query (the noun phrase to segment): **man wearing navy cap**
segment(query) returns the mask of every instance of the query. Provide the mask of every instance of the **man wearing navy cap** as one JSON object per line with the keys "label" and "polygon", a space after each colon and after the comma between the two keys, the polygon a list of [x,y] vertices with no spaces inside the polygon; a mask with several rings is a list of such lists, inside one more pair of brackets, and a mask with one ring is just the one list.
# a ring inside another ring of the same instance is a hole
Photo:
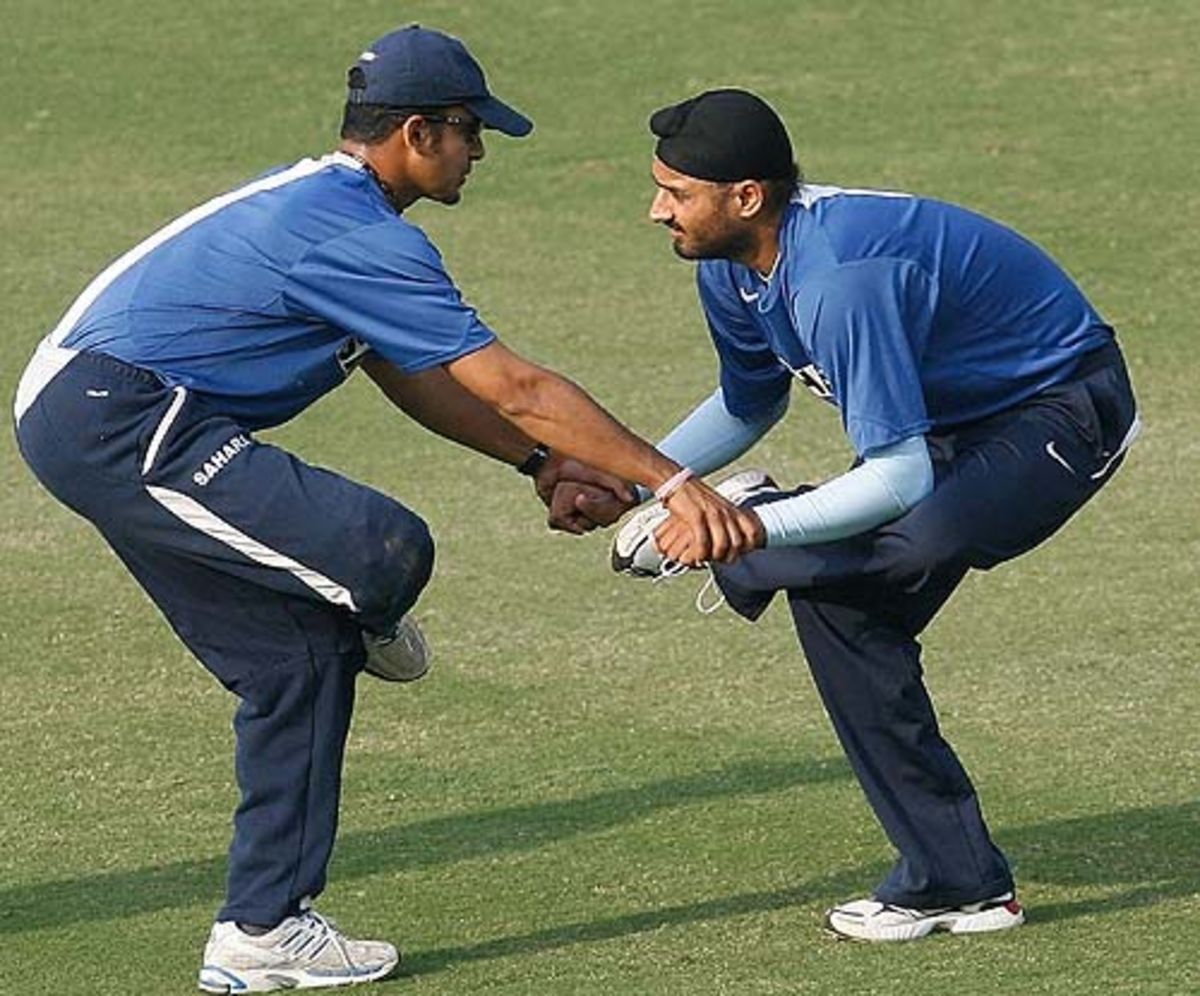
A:
{"label": "man wearing navy cap", "polygon": [[[765,101],[743,90],[709,91],[653,114],[655,195],[649,217],[669,229],[676,254],[698,263],[699,296],[720,363],[720,387],[659,444],[662,451],[697,473],[708,473],[739,457],[783,415],[794,382],[836,406],[857,458],[851,470],[817,487],[783,493],[762,480],[747,503],[761,520],[766,547],[712,571],[729,606],[755,620],[778,590],[786,590],[797,631],[823,701],[863,790],[900,857],[873,895],[830,909],[826,925],[840,936],[873,941],[909,941],[939,929],[964,934],[1014,928],[1024,920],[1008,862],[987,832],[973,785],[940,730],[922,679],[918,636],[970,568],[985,569],[1024,553],[1050,536],[1109,480],[1140,426],[1126,371],[1112,330],[1063,270],[1040,249],[1002,225],[952,205],[899,193],[818,186],[801,181],[784,125]],[[650,506],[623,528],[614,545],[614,567],[654,572],[703,560],[670,510]],[[601,525],[614,520],[622,503],[593,501],[565,482],[559,495]]]}
{"label": "man wearing navy cap", "polygon": [[[393,402],[434,431],[518,467],[546,498],[565,475],[624,493],[624,479],[654,488],[690,526],[694,549],[707,558],[730,560],[753,545],[757,523],[616,422],[576,386],[506,350],[454,287],[435,248],[400,212],[422,197],[455,204],[472,168],[483,156],[482,128],[525,136],[532,123],[490,93],[479,65],[454,37],[413,26],[378,39],[352,66],[339,150],[283,168],[191,210],[126,253],[95,278],[39,347],[19,385],[15,409],[20,450],[45,487],[94,524],[201,662],[241,700],[234,720],[241,803],[235,816],[226,901],[211,932],[199,977],[201,989],[218,993],[332,986],[380,978],[394,970],[399,956],[392,944],[347,939],[310,906],[323,887],[336,829],[343,752],[360,669],[389,680],[418,679],[428,667],[428,648],[408,614],[431,575],[434,547],[424,521],[399,502],[257,440],[253,432],[286,422],[362,366]],[[569,508],[551,519],[561,528],[579,529]]]}

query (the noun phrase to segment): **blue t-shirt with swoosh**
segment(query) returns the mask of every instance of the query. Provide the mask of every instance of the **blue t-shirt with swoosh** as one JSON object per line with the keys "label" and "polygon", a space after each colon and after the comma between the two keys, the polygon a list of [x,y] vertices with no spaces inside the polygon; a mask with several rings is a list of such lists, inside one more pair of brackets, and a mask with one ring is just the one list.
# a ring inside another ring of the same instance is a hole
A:
{"label": "blue t-shirt with swoosh", "polygon": [[495,336],[464,301],[448,275],[438,251],[423,232],[396,213],[373,178],[351,156],[335,153],[273,172],[188,212],[122,256],[92,282],[68,312],[51,339],[66,348],[101,352],[156,372],[168,383],[202,393],[215,409],[254,429],[282,424],[343,381],[366,350],[373,350],[409,373],[456,359],[491,343]]}
{"label": "blue t-shirt with swoosh", "polygon": [[780,232],[780,257],[769,279],[729,260],[705,260],[697,268],[700,297],[721,362],[721,384],[729,412],[747,418],[776,405],[795,379],[838,406],[846,433],[860,456],[911,436],[965,423],[1000,412],[1069,377],[1081,356],[1110,342],[1113,332],[1062,268],[1039,247],[1002,224],[952,204],[903,194],[804,185],[788,207]]}

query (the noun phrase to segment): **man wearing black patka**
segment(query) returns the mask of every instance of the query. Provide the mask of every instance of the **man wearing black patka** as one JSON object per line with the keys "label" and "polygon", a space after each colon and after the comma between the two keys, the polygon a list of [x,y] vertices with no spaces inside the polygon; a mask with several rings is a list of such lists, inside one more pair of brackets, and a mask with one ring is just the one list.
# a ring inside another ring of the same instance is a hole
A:
{"label": "man wearing black patka", "polygon": [[[700,475],[731,463],[780,420],[795,382],[836,408],[855,457],[850,470],[814,488],[781,491],[763,474],[744,474],[717,487],[758,515],[764,546],[732,564],[713,565],[713,577],[733,610],[756,620],[778,590],[786,593],[802,646],[828,713],[871,806],[900,857],[872,895],[830,909],[827,926],[841,936],[878,941],[909,940],[940,929],[962,934],[1014,928],[1024,920],[1008,862],[987,831],[973,785],[939,727],[923,682],[918,636],[970,569],[988,569],[1034,548],[1058,529],[1110,479],[1140,426],[1125,367],[1112,330],[1060,266],[1038,247],[1003,225],[957,206],[908,194],[817,185],[801,180],[786,130],[771,107],[745,90],[715,90],[662,109],[649,121],[657,142],[651,173],[657,187],[649,217],[669,230],[676,255],[696,261],[700,303],[719,359],[719,386],[659,444],[663,452]],[[699,559],[679,519],[655,503],[637,514],[615,539],[613,564],[633,574],[676,574]],[[596,524],[611,523],[627,505],[609,497],[596,501],[575,484],[558,486]]]}

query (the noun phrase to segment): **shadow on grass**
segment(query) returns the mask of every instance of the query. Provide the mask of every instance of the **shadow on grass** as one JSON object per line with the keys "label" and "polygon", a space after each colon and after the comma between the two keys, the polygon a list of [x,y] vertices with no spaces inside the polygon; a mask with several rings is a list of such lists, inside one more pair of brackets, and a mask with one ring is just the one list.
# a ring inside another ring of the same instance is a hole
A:
{"label": "shadow on grass", "polygon": [[[1078,916],[1114,913],[1200,892],[1200,802],[1177,806],[1124,810],[1097,816],[1048,821],[1005,832],[999,843],[1019,861],[1018,879],[1032,882],[1102,887],[1111,890],[1104,898],[1036,906],[1029,914],[1033,926]],[[702,922],[836,900],[867,892],[888,870],[882,863],[842,871],[832,876],[815,878],[786,889],[738,894],[592,921],[583,921],[467,945],[415,952],[405,958],[400,978],[440,972],[456,964],[533,953]]]}
{"label": "shadow on grass", "polygon": [[886,873],[886,865],[880,864],[868,869],[857,869],[783,889],[746,893],[632,913],[617,917],[571,923],[514,936],[498,938],[472,945],[448,947],[406,954],[401,964],[399,978],[437,973],[457,964],[541,952],[583,943],[603,941],[658,930],[750,914],[765,913],[796,906],[843,897],[863,890],[865,883]]}
{"label": "shadow on grass", "polygon": [[1030,911],[1031,923],[1046,923],[1079,916],[1111,913],[1153,905],[1168,899],[1200,894],[1200,801],[1173,806],[1149,807],[1054,821],[1015,829],[1000,836],[999,843],[1014,860],[1018,881],[1102,888],[1110,891],[1103,897],[1038,905]]}
{"label": "shadow on grass", "polygon": [[[575,798],[548,801],[438,818],[376,831],[342,834],[339,840],[333,873],[339,881],[391,871],[448,864],[487,855],[535,850],[549,843],[634,822],[658,810],[709,800],[742,797],[851,778],[849,769],[840,758],[789,763],[749,762],[724,768]],[[110,920],[199,903],[218,904],[226,870],[223,856],[127,871],[121,871],[0,889],[0,934],[11,934],[81,922]]]}
{"label": "shadow on grass", "polygon": [[[848,779],[849,771],[840,759],[793,764],[757,762],[583,796],[438,818],[379,831],[347,834],[340,841],[335,873],[339,881],[390,871],[447,864],[487,855],[534,850],[554,842],[631,823],[657,811],[694,802],[735,798]],[[1041,905],[1030,911],[1033,925],[1087,915],[1106,915],[1200,893],[1200,802],[1174,806],[1148,807],[1028,825],[998,833],[999,842],[1016,861],[1019,881],[1102,888],[1105,897]],[[881,862],[810,879],[785,889],[737,894],[595,920],[581,921],[472,944],[417,952],[406,959],[405,976],[437,973],[455,964],[538,952],[673,927],[839,899],[866,891],[887,869]],[[9,888],[0,891],[0,935],[82,922],[111,920],[199,903],[217,903],[225,866],[223,857]]]}

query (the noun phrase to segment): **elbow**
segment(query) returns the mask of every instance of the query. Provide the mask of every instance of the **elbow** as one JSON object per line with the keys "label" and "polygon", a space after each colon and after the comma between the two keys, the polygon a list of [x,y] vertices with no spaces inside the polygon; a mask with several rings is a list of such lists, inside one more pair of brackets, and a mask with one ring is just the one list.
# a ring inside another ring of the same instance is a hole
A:
{"label": "elbow", "polygon": [[904,514],[933,492],[935,481],[933,467],[924,436],[915,436],[904,440],[866,457],[858,470],[870,473],[888,499],[896,515]]}
{"label": "elbow", "polygon": [[916,504],[927,497],[933,492],[935,484],[935,480],[932,463],[927,460],[919,482],[914,489],[914,496],[912,500],[912,505]]}
{"label": "elbow", "polygon": [[[912,461],[911,465],[905,468],[907,472],[900,476],[900,480],[896,482],[899,486],[895,490],[899,503],[905,512],[912,508],[931,494],[934,489],[935,481],[932,463],[926,451],[920,453],[919,458]],[[921,440],[921,446],[924,451],[924,440]]]}
{"label": "elbow", "polygon": [[509,351],[498,342],[494,342],[445,365],[448,375],[477,400],[509,421],[519,422],[526,419],[544,417],[555,401],[557,375]]}
{"label": "elbow", "polygon": [[534,366],[517,372],[507,378],[491,400],[496,411],[508,420],[518,423],[525,420],[544,417],[546,413],[550,376],[544,371]]}
{"label": "elbow", "polygon": [[790,391],[785,393],[766,408],[749,415],[737,415],[731,411],[726,400],[723,388],[718,387],[710,400],[715,400],[728,418],[750,425],[763,432],[775,425],[788,411],[790,400]]}

